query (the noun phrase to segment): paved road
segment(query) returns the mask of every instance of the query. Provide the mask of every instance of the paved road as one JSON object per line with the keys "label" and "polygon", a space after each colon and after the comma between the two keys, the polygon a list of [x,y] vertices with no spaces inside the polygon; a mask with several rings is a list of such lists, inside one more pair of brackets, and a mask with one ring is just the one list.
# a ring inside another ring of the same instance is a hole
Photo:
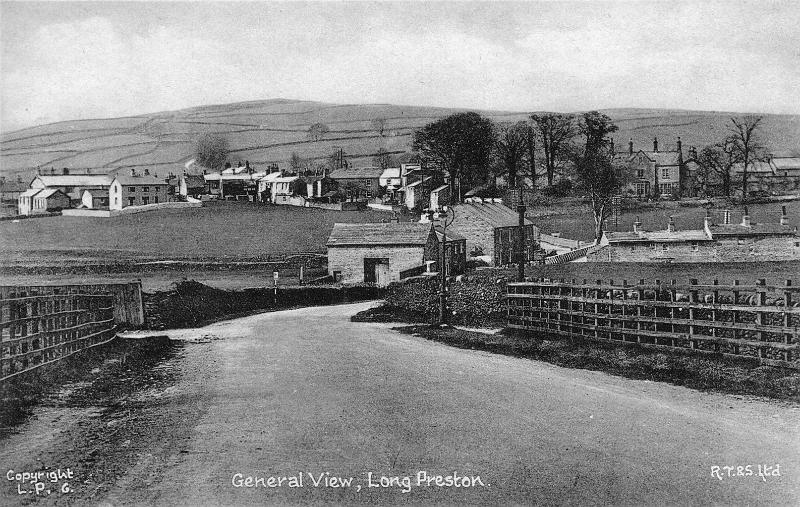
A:
{"label": "paved road", "polygon": [[[160,504],[211,505],[338,503],[506,503],[663,505],[678,504],[796,505],[800,496],[800,412],[797,407],[761,400],[698,392],[674,386],[617,378],[600,373],[565,369],[538,362],[453,348],[391,331],[386,325],[349,323],[348,316],[366,306],[362,304],[263,314],[174,335],[182,339],[204,334],[219,337],[186,359],[205,366],[201,375],[189,375],[169,393],[169,410],[181,410],[182,404],[202,407],[200,414],[185,430],[189,435],[186,447],[159,464],[143,462],[121,479],[108,499],[111,503],[151,502]],[[303,487],[237,488],[231,484],[235,477],[303,476]],[[436,475],[480,476],[481,484],[471,487],[417,486],[418,471]],[[730,477],[722,470],[722,481],[710,474],[713,466],[752,466],[753,476]],[[368,488],[367,472],[377,484],[380,476],[399,477],[400,486]],[[323,487],[326,477],[354,477],[350,488]],[[780,465],[780,477],[759,478],[757,465]],[[145,481],[147,494],[130,495],[127,486]],[[314,486],[310,476],[328,473],[319,487]],[[402,492],[404,476],[411,476],[410,492]]]}

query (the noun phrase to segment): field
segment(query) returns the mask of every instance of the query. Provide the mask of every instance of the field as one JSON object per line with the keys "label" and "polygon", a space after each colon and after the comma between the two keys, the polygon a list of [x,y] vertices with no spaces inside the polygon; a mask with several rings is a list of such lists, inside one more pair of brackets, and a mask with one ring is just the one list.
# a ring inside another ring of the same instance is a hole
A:
{"label": "field", "polygon": [[[231,146],[230,161],[248,160],[257,167],[275,163],[285,167],[292,151],[309,160],[324,160],[335,147],[341,147],[356,166],[370,165],[374,154],[381,148],[396,154],[409,151],[412,131],[436,119],[460,111],[455,109],[377,104],[356,105],[276,99],[208,106],[123,118],[66,121],[4,133],[0,137],[0,176],[32,178],[37,167],[137,168],[143,170],[178,173],[184,170],[183,164],[193,157],[193,143],[204,132],[217,132],[226,136]],[[662,149],[671,149],[680,135],[686,148],[716,142],[724,136],[731,113],[692,111],[636,109],[603,110],[620,126],[615,136],[619,149],[625,149],[630,138],[637,148],[651,148],[653,136],[658,136]],[[798,151],[797,140],[800,136],[800,115],[765,115],[761,137],[769,150],[779,154]],[[528,114],[524,112],[479,111],[498,122],[523,120]],[[309,126],[317,122],[325,123],[331,130],[322,140],[312,141],[305,136]],[[377,118],[386,119],[383,136],[370,123]]]}
{"label": "field", "polygon": [[249,203],[224,203],[212,204],[202,208],[170,209],[107,218],[57,217],[0,222],[0,258],[5,264],[30,265],[52,264],[71,261],[104,262],[128,260],[179,259],[230,261],[248,259],[264,259],[268,256],[299,252],[325,252],[325,242],[335,222],[386,222],[392,215],[378,211],[344,212],[286,206],[265,206]]}

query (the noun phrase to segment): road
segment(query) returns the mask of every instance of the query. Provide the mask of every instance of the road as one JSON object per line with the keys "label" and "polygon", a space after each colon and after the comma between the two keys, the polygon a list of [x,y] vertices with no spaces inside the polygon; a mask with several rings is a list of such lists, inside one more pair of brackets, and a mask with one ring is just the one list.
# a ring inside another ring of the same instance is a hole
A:
{"label": "road", "polygon": [[[387,324],[350,323],[347,317],[370,304],[361,303],[263,314],[172,334],[175,339],[192,340],[202,335],[207,343],[187,347],[185,376],[161,396],[158,408],[164,415],[185,413],[180,446],[140,453],[139,463],[126,472],[102,499],[110,504],[219,505],[338,503],[554,504],[677,505],[700,504],[751,505],[796,505],[800,496],[800,407],[766,400],[699,392],[676,386],[624,379],[597,372],[566,369],[535,361],[454,348],[392,331]],[[417,474],[423,470],[432,475],[480,476],[470,487],[418,486]],[[267,478],[286,477],[279,487],[235,487],[248,477]],[[353,478],[351,487],[339,488],[312,484],[319,476]],[[712,466],[750,466],[754,474],[729,477],[725,468],[712,477]],[[780,476],[758,477],[758,466],[778,464]],[[368,472],[377,485],[381,476],[400,478],[389,487],[369,487]],[[303,487],[289,488],[289,477],[303,475]],[[411,487],[402,485],[408,475]]]}

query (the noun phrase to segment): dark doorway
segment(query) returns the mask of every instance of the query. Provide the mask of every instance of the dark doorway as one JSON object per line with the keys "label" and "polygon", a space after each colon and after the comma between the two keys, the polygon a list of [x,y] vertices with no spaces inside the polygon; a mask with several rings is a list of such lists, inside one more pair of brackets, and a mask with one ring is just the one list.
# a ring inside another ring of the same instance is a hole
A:
{"label": "dark doorway", "polygon": [[389,258],[364,258],[364,283],[385,283],[383,274],[388,272]]}

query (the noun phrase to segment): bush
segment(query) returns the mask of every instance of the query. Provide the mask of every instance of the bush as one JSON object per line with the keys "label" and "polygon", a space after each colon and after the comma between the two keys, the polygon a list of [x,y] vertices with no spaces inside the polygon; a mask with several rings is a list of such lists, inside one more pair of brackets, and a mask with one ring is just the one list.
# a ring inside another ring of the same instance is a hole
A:
{"label": "bush", "polygon": [[560,198],[566,197],[572,194],[573,188],[573,184],[571,180],[563,179],[550,186],[542,189],[542,194],[547,197]]}

